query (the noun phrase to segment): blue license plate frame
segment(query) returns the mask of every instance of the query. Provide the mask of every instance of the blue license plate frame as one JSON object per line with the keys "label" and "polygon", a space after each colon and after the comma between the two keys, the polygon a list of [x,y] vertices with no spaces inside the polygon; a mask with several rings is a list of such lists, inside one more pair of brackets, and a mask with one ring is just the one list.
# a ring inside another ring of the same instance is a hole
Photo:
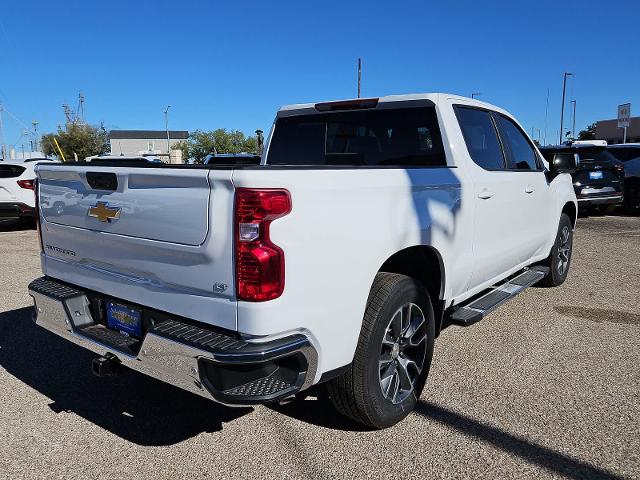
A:
{"label": "blue license plate frame", "polygon": [[589,172],[589,179],[592,180],[599,180],[603,179],[603,172],[601,171],[591,171],[593,172]]}
{"label": "blue license plate frame", "polygon": [[111,328],[116,330],[125,335],[140,338],[142,337],[142,313],[140,309],[114,302],[108,301],[106,304],[106,313],[108,325]]}

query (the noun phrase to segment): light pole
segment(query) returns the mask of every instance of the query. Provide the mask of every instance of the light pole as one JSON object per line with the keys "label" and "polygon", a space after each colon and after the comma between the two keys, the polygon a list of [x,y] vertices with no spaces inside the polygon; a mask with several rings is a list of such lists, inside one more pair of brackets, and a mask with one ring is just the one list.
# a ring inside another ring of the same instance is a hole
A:
{"label": "light pole", "polygon": [[559,140],[559,144],[562,144],[563,129],[564,115],[565,100],[566,86],[566,81],[568,76],[572,76],[573,74],[568,72],[564,72],[563,83],[562,101],[561,116]]}
{"label": "light pole", "polygon": [[34,135],[35,151],[39,151],[39,143],[38,130],[38,126],[39,122],[37,120],[33,120],[32,122],[34,133],[33,132]]}
{"label": "light pole", "polygon": [[577,102],[575,99],[570,102],[571,103],[573,104],[572,123],[572,136],[574,140],[576,137],[575,127],[576,121],[576,106]]}
{"label": "light pole", "polygon": [[474,99],[477,97],[475,96],[480,96],[481,94],[481,92],[475,92],[471,94],[471,98]]}
{"label": "light pole", "polygon": [[172,105],[167,105],[163,112],[164,113],[165,121],[165,127],[167,139],[167,147],[168,163],[171,163],[170,152],[170,137],[168,127],[168,112],[171,106]]}
{"label": "light pole", "polygon": [[3,107],[1,103],[0,105],[0,159],[5,160],[6,160],[6,156],[5,155],[6,151],[4,141],[2,125],[2,117]]}
{"label": "light pole", "polygon": [[357,82],[357,98],[361,98],[361,81],[362,63],[361,58],[358,58]]}

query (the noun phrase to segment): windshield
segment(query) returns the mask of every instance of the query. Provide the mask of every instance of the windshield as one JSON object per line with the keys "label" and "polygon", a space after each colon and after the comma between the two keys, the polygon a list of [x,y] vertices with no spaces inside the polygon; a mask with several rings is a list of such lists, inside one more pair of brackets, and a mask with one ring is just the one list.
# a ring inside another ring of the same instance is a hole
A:
{"label": "windshield", "polygon": [[435,108],[415,108],[348,111],[294,116],[278,118],[268,153],[267,163],[274,165],[312,165],[373,166],[446,166],[446,161]]}

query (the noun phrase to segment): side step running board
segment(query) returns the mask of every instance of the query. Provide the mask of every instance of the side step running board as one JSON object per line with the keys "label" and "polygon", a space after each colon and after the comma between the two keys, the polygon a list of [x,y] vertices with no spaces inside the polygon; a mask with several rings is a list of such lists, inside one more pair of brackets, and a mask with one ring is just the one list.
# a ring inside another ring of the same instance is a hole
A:
{"label": "side step running board", "polygon": [[468,326],[478,322],[491,312],[501,305],[514,297],[528,287],[538,282],[548,275],[550,270],[548,267],[540,266],[534,266],[526,270],[504,283],[491,287],[487,293],[471,300],[457,308],[449,317],[449,323],[454,325],[463,326]]}

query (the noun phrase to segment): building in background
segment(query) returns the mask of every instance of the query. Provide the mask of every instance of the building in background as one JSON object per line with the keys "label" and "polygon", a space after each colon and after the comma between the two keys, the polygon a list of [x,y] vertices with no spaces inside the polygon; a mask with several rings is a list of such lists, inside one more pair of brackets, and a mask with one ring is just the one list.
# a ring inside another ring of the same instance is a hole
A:
{"label": "building in background", "polygon": [[[617,119],[607,120],[597,121],[596,126],[596,139],[601,140],[606,140],[610,144],[615,144],[622,143],[624,132],[622,128],[618,128],[617,123]],[[640,117],[632,117],[630,120],[630,125],[627,129],[626,142],[629,143],[640,142]]]}
{"label": "building in background", "polygon": [[178,143],[188,138],[188,131],[169,131],[169,144],[171,151],[167,152],[167,132],[162,130],[111,130],[109,136],[111,152],[112,155],[148,155],[152,154],[158,157],[165,163],[184,163],[181,150],[174,150],[173,147]]}
{"label": "building in background", "polygon": [[17,150],[13,148],[9,152],[9,160],[14,161],[21,161],[33,159],[43,159],[48,157],[44,153],[39,151],[35,151],[31,152],[32,151]]}

